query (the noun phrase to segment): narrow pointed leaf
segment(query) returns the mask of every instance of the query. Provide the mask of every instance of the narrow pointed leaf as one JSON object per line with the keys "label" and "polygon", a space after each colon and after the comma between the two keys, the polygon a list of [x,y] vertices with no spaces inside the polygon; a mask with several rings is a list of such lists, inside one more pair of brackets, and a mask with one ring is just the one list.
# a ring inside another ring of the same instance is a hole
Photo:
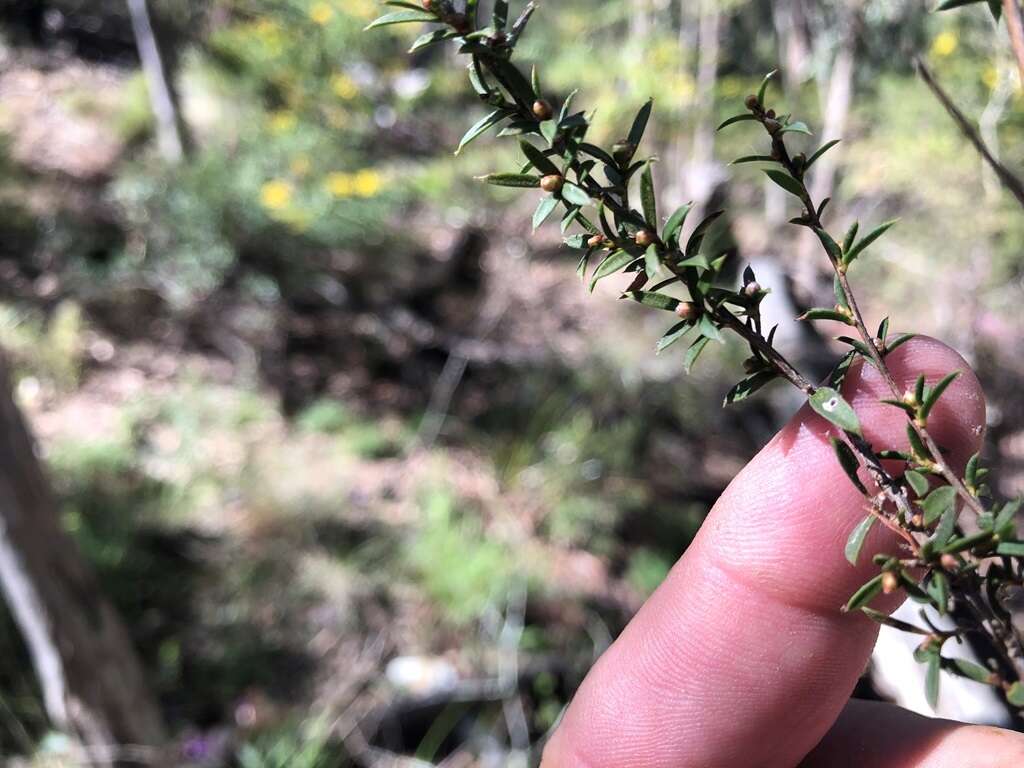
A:
{"label": "narrow pointed leaf", "polygon": [[930,492],[923,500],[918,502],[922,509],[925,525],[929,526],[936,522],[955,503],[957,494],[956,489],[951,486],[943,486]]}
{"label": "narrow pointed leaf", "polygon": [[786,191],[803,200],[803,187],[800,182],[795,179],[789,174],[782,171],[771,169],[767,169],[765,172],[771,180]]}
{"label": "narrow pointed leaf", "polygon": [[506,117],[504,110],[495,110],[480,120],[470,128],[462,138],[455,153],[458,154],[470,143]]}
{"label": "narrow pointed leaf", "polygon": [[596,284],[599,280],[623,269],[635,259],[633,255],[623,250],[619,250],[612,253],[597,267],[591,279],[590,290],[593,291]]}
{"label": "narrow pointed leaf", "polygon": [[693,330],[693,324],[684,321],[676,324],[666,332],[658,342],[656,348],[657,355],[661,353],[686,336],[689,332]]}
{"label": "narrow pointed leaf", "polygon": [[840,140],[831,140],[823,145],[810,156],[805,165],[805,169],[810,167],[825,154],[840,143]]}
{"label": "narrow pointed leaf", "polygon": [[628,136],[629,142],[635,146],[639,146],[643,138],[651,113],[653,106],[653,99],[646,102],[641,108],[635,118]]}
{"label": "narrow pointed leaf", "polygon": [[821,387],[809,399],[809,403],[814,411],[834,425],[844,430],[858,435],[862,434],[859,420],[853,408],[842,396],[837,390],[827,387]]}
{"label": "narrow pointed leaf", "polygon": [[422,22],[437,22],[438,20],[434,14],[421,10],[404,10],[386,14],[375,20],[365,27],[363,31],[367,31],[386,26],[405,23]]}
{"label": "narrow pointed leaf", "polygon": [[649,227],[656,229],[658,222],[657,218],[656,199],[651,163],[649,161],[645,166],[641,178],[641,200],[645,219]]}
{"label": "narrow pointed leaf", "polygon": [[850,447],[846,442],[833,437],[830,441],[836,454],[840,465],[850,480],[861,493],[867,495],[867,490],[863,483],[860,479],[858,473],[860,467],[860,463]]}
{"label": "narrow pointed leaf", "polygon": [[914,470],[907,470],[904,475],[904,478],[908,483],[916,495],[923,498],[929,492],[930,484],[926,477],[920,473]]}
{"label": "narrow pointed leaf", "polygon": [[857,258],[871,245],[890,229],[898,223],[898,220],[892,220],[878,227],[863,238],[847,251],[844,257],[844,264],[849,265]]}
{"label": "narrow pointed leaf", "polygon": [[857,525],[851,533],[847,541],[845,548],[845,555],[850,564],[856,566],[858,562],[864,544],[870,531],[877,520],[875,516],[869,515]]}
{"label": "narrow pointed leaf", "polygon": [[536,229],[540,227],[554,211],[558,204],[558,200],[553,197],[544,197],[540,202],[533,216],[533,228]]}
{"label": "narrow pointed leaf", "polygon": [[740,122],[749,121],[755,121],[758,119],[752,114],[748,113],[744,113],[729,118],[724,121],[717,127],[716,131],[720,131],[729,126]]}
{"label": "narrow pointed leaf", "polygon": [[958,371],[946,376],[932,388],[928,391],[921,408],[921,417],[925,420],[950,384],[960,376],[960,372]]}
{"label": "narrow pointed leaf", "polygon": [[479,178],[484,182],[491,185],[507,187],[528,188],[538,188],[540,185],[540,178],[529,174],[491,174]]}
{"label": "narrow pointed leaf", "polygon": [[850,599],[844,608],[844,612],[850,612],[856,610],[861,609],[882,592],[882,574],[878,574],[873,578],[858,589]]}
{"label": "narrow pointed leaf", "polygon": [[724,404],[726,406],[741,402],[749,398],[766,385],[777,378],[777,374],[773,371],[763,371],[754,374],[748,377],[733,387],[725,397]]}

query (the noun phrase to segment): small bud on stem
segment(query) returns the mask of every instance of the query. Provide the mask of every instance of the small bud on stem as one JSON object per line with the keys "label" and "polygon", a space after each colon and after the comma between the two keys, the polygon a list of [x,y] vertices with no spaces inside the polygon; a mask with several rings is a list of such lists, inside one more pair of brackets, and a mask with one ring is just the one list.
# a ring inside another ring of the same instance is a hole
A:
{"label": "small bud on stem", "polygon": [[564,184],[564,179],[561,175],[555,174],[543,176],[540,183],[541,189],[549,193],[556,193],[560,191]]}
{"label": "small bud on stem", "polygon": [[701,311],[700,306],[693,302],[689,302],[683,301],[677,306],[675,313],[683,320],[689,322],[695,321],[700,317]]}
{"label": "small bud on stem", "polygon": [[651,231],[644,229],[637,232],[635,236],[635,241],[637,245],[645,248],[653,244],[656,240],[655,236]]}
{"label": "small bud on stem", "polygon": [[603,245],[605,241],[604,237],[600,235],[593,235],[588,241],[588,247],[593,248],[597,248]]}
{"label": "small bud on stem", "polygon": [[553,112],[552,107],[548,101],[541,99],[539,99],[533,103],[532,109],[533,113],[536,118],[541,121],[546,121],[552,118]]}
{"label": "small bud on stem", "polygon": [[892,594],[899,589],[899,579],[897,575],[890,571],[886,571],[882,577],[882,587],[883,593],[887,595]]}

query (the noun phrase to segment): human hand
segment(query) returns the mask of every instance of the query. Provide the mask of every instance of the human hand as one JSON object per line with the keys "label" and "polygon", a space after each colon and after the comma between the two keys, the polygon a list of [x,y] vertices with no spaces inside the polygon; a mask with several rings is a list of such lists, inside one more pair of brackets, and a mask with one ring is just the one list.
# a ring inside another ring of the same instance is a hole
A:
{"label": "human hand", "polygon": [[[929,768],[1024,765],[1024,736],[1012,732],[924,718],[890,705],[847,700],[874,646],[878,626],[860,613],[842,614],[839,610],[856,588],[874,574],[870,556],[880,551],[895,551],[894,534],[876,525],[856,568],[843,555],[845,538],[865,514],[863,498],[844,475],[828,442],[831,426],[804,407],[736,478],[710,513],[697,537],[660,587],[588,675],[544,752],[542,768],[713,768],[807,766],[894,768]],[[930,431],[950,452],[949,461],[960,468],[980,444],[986,409],[980,385],[961,357],[937,341],[919,338],[894,351],[887,359],[898,382],[910,387],[921,372],[932,379],[958,369],[964,372],[943,397],[929,420]],[[869,441],[888,448],[906,445],[904,423],[880,399],[888,394],[873,367],[849,373],[843,392],[857,410]],[[892,610],[901,598],[895,595],[872,606]]]}

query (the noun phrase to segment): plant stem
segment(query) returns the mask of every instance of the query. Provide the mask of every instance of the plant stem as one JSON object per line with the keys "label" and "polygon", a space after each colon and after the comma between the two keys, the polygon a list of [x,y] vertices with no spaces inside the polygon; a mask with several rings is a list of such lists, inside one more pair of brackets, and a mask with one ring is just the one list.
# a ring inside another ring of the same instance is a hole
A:
{"label": "plant stem", "polygon": [[1002,184],[1015,198],[1020,205],[1024,207],[1024,182],[993,155],[975,128],[938,82],[927,66],[918,58],[915,63],[919,74],[926,85],[957,125],[959,129],[979,154],[984,162],[988,164]]}

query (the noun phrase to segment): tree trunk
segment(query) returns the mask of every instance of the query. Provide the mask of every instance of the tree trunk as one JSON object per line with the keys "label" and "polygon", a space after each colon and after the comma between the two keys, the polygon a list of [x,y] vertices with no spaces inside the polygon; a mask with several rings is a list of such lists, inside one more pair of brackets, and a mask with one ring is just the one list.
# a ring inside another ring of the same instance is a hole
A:
{"label": "tree trunk", "polygon": [[152,110],[156,123],[158,145],[161,153],[167,162],[176,163],[185,158],[188,146],[187,137],[172,77],[168,73],[174,70],[167,68],[165,57],[161,55],[159,42],[145,0],[128,0],[128,7],[141,64],[146,81]]}
{"label": "tree trunk", "polygon": [[25,640],[43,695],[45,708],[54,726],[71,734],[80,742],[90,765],[116,765],[124,746],[157,748],[164,738],[158,707],[145,686],[141,670],[126,631],[111,605],[102,596],[96,579],[59,523],[56,505],[35,454],[34,444],[12,397],[4,363],[0,359],[0,589]]}

